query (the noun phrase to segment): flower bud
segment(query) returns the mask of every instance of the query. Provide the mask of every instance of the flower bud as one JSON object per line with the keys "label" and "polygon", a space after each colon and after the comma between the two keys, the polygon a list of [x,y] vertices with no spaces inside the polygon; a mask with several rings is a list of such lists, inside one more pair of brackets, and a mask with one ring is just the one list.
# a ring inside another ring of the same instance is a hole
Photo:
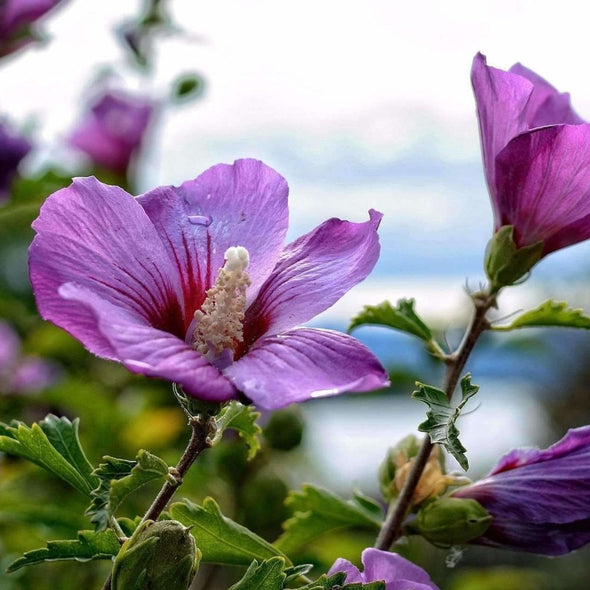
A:
{"label": "flower bud", "polygon": [[421,535],[434,544],[449,545],[464,544],[483,535],[491,523],[492,517],[477,501],[446,497],[442,497],[427,503],[419,510],[415,519],[407,526],[407,530]]}
{"label": "flower bud", "polygon": [[176,590],[188,590],[197,570],[199,553],[189,529],[177,521],[167,520],[155,522],[148,520],[139,526],[130,539],[125,542],[115,560],[111,585],[112,590],[166,590],[172,588]]}

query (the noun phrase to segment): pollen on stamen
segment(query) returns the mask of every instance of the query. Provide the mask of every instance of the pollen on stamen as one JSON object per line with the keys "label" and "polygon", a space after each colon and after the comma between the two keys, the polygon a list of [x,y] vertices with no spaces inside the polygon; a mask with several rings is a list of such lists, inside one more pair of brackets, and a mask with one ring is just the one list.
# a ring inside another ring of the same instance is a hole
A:
{"label": "pollen on stamen", "polygon": [[243,341],[243,325],[246,303],[246,289],[252,283],[246,271],[249,265],[249,254],[247,249],[241,246],[229,247],[224,254],[225,264],[220,270],[216,282],[206,293],[206,298],[201,308],[194,313],[196,323],[193,334],[193,347],[213,361],[225,351],[231,351],[232,357],[238,345]]}

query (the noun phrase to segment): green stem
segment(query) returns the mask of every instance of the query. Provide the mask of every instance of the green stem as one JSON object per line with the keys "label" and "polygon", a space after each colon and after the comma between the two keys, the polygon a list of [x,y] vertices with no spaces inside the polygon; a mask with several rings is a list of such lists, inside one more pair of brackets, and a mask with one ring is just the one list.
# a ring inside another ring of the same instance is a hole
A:
{"label": "green stem", "polygon": [[[396,501],[390,504],[386,517],[375,543],[375,547],[382,550],[388,550],[395,541],[401,536],[403,523],[410,508],[414,494],[426,465],[433,447],[430,437],[426,435],[419,450],[413,462],[412,467]],[[453,354],[449,355],[445,361],[447,365],[444,380],[443,388],[450,402],[466,363],[474,347],[482,333],[490,327],[486,315],[490,308],[495,306],[497,293],[480,293],[473,295],[474,311],[469,325],[461,342]]]}
{"label": "green stem", "polygon": [[[200,416],[190,416],[189,423],[191,427],[191,436],[188,444],[177,465],[170,473],[171,477],[165,482],[160,491],[143,517],[140,524],[148,520],[157,520],[177,489],[182,485],[183,479],[191,466],[201,453],[211,446],[211,440],[216,428],[215,418],[211,417],[204,417]],[[111,590],[111,585],[112,575],[109,575],[103,586],[103,590]]]}

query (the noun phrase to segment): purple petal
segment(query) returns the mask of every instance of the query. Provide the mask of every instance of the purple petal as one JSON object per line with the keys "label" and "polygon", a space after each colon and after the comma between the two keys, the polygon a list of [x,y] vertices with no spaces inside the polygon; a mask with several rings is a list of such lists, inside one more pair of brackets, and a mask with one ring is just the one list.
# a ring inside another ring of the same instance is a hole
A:
{"label": "purple petal", "polygon": [[60,287],[68,282],[86,290],[106,303],[127,313],[139,325],[150,325],[157,329],[163,329],[183,339],[190,319],[184,317],[179,301],[180,282],[156,231],[142,208],[135,199],[119,188],[105,185],[92,178],[76,179],[71,186],[55,193],[48,198],[33,226],[37,234],[30,248],[30,276],[41,315],[69,332],[83,343],[91,352],[110,359],[118,359],[118,353],[97,325],[97,317],[81,302],[64,303]]}
{"label": "purple petal", "polygon": [[68,138],[68,143],[86,153],[97,165],[123,174],[130,165],[131,158],[140,147],[154,113],[154,103],[144,96],[136,96],[118,91],[105,93],[94,103],[86,117]]}
{"label": "purple petal", "polygon": [[307,328],[299,328],[273,336],[262,338],[255,343],[246,355],[222,371],[234,384],[242,392],[258,406],[268,410],[282,408],[292,403],[304,401],[311,398],[330,396],[349,391],[371,391],[389,385],[387,374],[373,354],[362,344],[350,336],[333,331]]}
{"label": "purple petal", "polygon": [[[471,74],[471,79],[476,100],[486,180],[492,197],[495,195],[495,160],[496,156],[508,143],[514,137],[529,128],[528,114],[527,110],[534,87],[532,83],[522,76],[500,70],[486,65],[486,58],[479,52],[474,59]],[[494,211],[497,220],[499,211]],[[495,208],[494,198],[492,200]]]}
{"label": "purple petal", "polygon": [[498,464],[486,478],[454,492],[452,496],[476,499],[493,517],[492,524],[478,543],[519,549],[551,555],[566,553],[590,541],[590,426],[570,430],[562,440],[545,450],[521,449],[513,451],[502,458]]}
{"label": "purple petal", "polygon": [[23,357],[15,369],[10,381],[11,390],[16,393],[21,393],[25,394],[38,392],[53,385],[58,380],[60,372],[57,366],[52,363],[40,358],[30,357]]}
{"label": "purple petal", "polygon": [[377,231],[382,215],[371,209],[369,222],[353,223],[336,219],[330,219],[311,232],[301,237],[287,246],[274,270],[260,291],[257,299],[247,311],[245,323],[245,339],[250,342],[263,335],[276,334],[306,322],[335,303],[340,297],[369,274],[378,259],[380,249]]}
{"label": "purple petal", "polygon": [[253,297],[278,260],[283,245],[288,223],[288,210],[287,206],[288,186],[283,177],[258,160],[238,160],[232,165],[221,164],[211,168],[192,181],[185,182],[181,187],[161,187],[137,198],[158,231],[182,280],[184,298],[188,307],[194,311],[202,305],[206,290],[210,288],[223,264],[226,249],[232,246],[244,246],[250,253],[250,264],[248,271],[252,283],[248,291],[249,298]]}
{"label": "purple petal", "polygon": [[6,0],[2,5],[0,9],[0,31],[7,37],[18,32],[20,28],[28,25],[38,19],[63,0]]}
{"label": "purple petal", "polygon": [[356,583],[363,583],[364,581],[363,577],[357,567],[347,560],[342,558],[338,558],[327,573],[328,577],[333,575],[339,572],[343,572],[347,575],[345,582],[349,584]]}
{"label": "purple petal", "polygon": [[14,365],[20,353],[20,340],[16,332],[6,323],[0,320],[0,373],[7,371]]}
{"label": "purple petal", "polygon": [[181,384],[186,393],[200,399],[215,401],[224,401],[236,397],[236,391],[231,383],[199,353],[181,339],[169,333],[155,328],[142,321],[135,313],[109,302],[94,292],[69,283],[60,288],[61,297],[84,308],[95,320],[95,328],[108,343],[114,352],[115,357],[131,371],[148,376],[166,379]]}
{"label": "purple petal", "polygon": [[570,97],[568,93],[560,93],[550,84],[544,79],[533,71],[518,63],[511,67],[509,72],[523,77],[533,83],[534,87],[527,110],[528,114],[528,126],[531,128],[557,124],[580,124],[585,122],[572,109],[570,103]]}
{"label": "purple petal", "polygon": [[[578,125],[562,125],[538,129],[522,134],[514,139],[501,151],[496,160],[496,200],[500,215],[498,225],[514,225],[516,242],[520,246],[530,245],[538,241],[544,241],[544,255],[558,248],[579,242],[590,237],[590,222],[579,222],[590,214],[590,124]],[[578,230],[564,232],[565,228]]]}
{"label": "purple petal", "polygon": [[421,568],[397,554],[372,548],[363,550],[362,561],[364,568],[363,574],[366,582],[378,580],[383,580],[387,582],[387,590],[390,590],[390,582],[398,581],[402,583],[397,586],[400,590],[404,590],[418,587],[416,583],[423,584],[424,588],[437,590],[437,588],[432,582],[428,574]]}
{"label": "purple petal", "polygon": [[9,195],[11,186],[13,179],[16,174],[18,165],[31,149],[31,144],[25,138],[13,133],[0,120],[0,202],[6,199]]}

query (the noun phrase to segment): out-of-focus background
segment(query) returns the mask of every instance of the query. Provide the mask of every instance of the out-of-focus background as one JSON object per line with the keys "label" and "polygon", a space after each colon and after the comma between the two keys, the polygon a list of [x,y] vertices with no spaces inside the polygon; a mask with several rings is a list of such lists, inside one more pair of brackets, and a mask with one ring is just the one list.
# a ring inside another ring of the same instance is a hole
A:
{"label": "out-of-focus background", "polygon": [[[454,343],[470,309],[464,288],[483,281],[482,256],[493,225],[481,164],[478,131],[468,72],[475,52],[484,52],[490,64],[505,69],[518,60],[570,95],[580,116],[590,118],[587,27],[577,2],[519,1],[402,2],[395,0],[295,2],[221,0],[215,3],[175,0],[164,2],[67,0],[36,23],[46,39],[0,58],[0,121],[14,135],[24,136],[30,145],[0,207],[0,335],[11,356],[0,372],[0,419],[40,420],[48,411],[82,418],[81,433],[94,463],[105,453],[131,457],[143,446],[174,462],[186,435],[181,412],[175,407],[166,384],[132,377],[121,367],[92,358],[63,332],[41,322],[36,314],[26,272],[26,247],[32,235],[28,227],[44,197],[76,176],[91,173],[140,193],[162,184],[179,184],[217,163],[244,157],[259,158],[284,175],[290,184],[291,239],[308,231],[330,216],[363,221],[370,207],[382,211],[382,256],[371,277],[313,323],[342,330],[363,304],[414,296],[418,311]],[[270,429],[263,458],[247,466],[236,441],[229,441],[196,471],[185,493],[196,498],[212,492],[236,518],[274,538],[287,511],[282,505],[286,490],[307,481],[327,485],[348,496],[356,486],[377,497],[376,471],[387,447],[417,428],[425,407],[409,398],[415,378],[435,383],[441,371],[409,337],[366,327],[355,334],[372,348],[391,372],[393,387],[386,392],[312,401],[283,417],[294,429],[303,428],[301,444],[275,442]],[[461,420],[460,427],[475,478],[488,470],[503,453],[516,446],[549,444],[569,428],[589,422],[588,362],[590,346],[587,335],[560,330],[485,338],[468,367],[482,390],[476,410]],[[0,456],[0,564],[4,567],[20,553],[90,525],[82,515],[85,503],[72,495],[67,510],[55,499],[66,492],[37,469]],[[553,560],[469,547],[455,569],[445,566],[446,551],[413,542],[406,550],[430,570],[442,589],[558,589],[584,587],[588,550]],[[508,290],[502,297],[499,318],[552,297],[588,308],[589,243],[550,255],[523,286]],[[148,104],[149,122],[138,132],[142,140],[123,164],[111,163],[77,137],[95,137],[87,115],[93,104],[99,118],[101,96],[109,92],[133,98],[138,109]],[[46,564],[9,576],[0,571],[0,589],[99,587],[105,564]],[[308,550],[329,565],[336,555],[356,560],[370,537],[339,535]],[[226,588],[230,583],[214,570],[198,588]],[[128,510],[143,510],[141,497]],[[150,23],[150,9],[163,19]],[[260,504],[275,508],[261,514]]]}

